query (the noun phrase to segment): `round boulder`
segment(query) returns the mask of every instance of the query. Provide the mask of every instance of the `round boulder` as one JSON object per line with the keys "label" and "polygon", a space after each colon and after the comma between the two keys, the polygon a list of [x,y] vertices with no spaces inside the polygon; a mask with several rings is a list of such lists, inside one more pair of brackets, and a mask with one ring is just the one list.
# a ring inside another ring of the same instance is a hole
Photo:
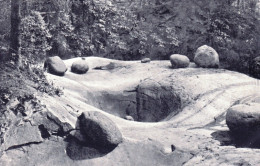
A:
{"label": "round boulder", "polygon": [[195,53],[194,61],[198,66],[206,68],[218,68],[219,66],[219,58],[218,53],[211,47],[206,45],[202,45],[204,46],[199,47]]}
{"label": "round boulder", "polygon": [[238,104],[233,106],[228,109],[226,116],[226,122],[231,132],[240,134],[247,133],[247,134],[256,132],[257,131],[260,129],[260,104],[258,103],[248,103],[246,104]]}
{"label": "round boulder", "polygon": [[152,60],[149,58],[143,58],[141,61],[141,63],[148,63]]}
{"label": "round boulder", "polygon": [[185,68],[189,66],[190,62],[189,58],[187,56],[178,54],[174,54],[170,56],[170,60],[172,67],[172,68],[176,69],[177,68]]}
{"label": "round boulder", "polygon": [[78,60],[72,63],[71,70],[73,73],[80,74],[85,74],[89,69],[89,67],[87,63],[84,59],[79,59],[81,60]]}
{"label": "round boulder", "polygon": [[250,70],[249,71],[251,75],[257,78],[260,78],[260,56],[259,56],[255,58],[254,58],[250,64]]}
{"label": "round boulder", "polygon": [[113,121],[103,114],[99,112],[93,111],[89,112],[83,112],[81,116],[79,117],[80,123],[80,127],[82,135],[85,135],[87,139],[91,141],[96,145],[100,147],[111,148],[116,147],[118,144],[122,142],[122,135],[120,131]]}
{"label": "round boulder", "polygon": [[55,56],[51,57],[47,58],[47,59],[44,64],[44,68],[47,69],[48,72],[55,75],[62,76],[64,75],[67,70],[67,68],[65,64],[59,56]]}

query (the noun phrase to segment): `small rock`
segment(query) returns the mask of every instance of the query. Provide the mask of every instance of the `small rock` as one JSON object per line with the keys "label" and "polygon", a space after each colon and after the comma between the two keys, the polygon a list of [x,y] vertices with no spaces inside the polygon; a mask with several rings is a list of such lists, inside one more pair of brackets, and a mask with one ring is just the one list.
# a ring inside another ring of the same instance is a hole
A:
{"label": "small rock", "polygon": [[71,70],[73,73],[81,74],[85,74],[89,69],[89,67],[87,63],[84,59],[79,59],[81,60],[78,60],[72,63]]}
{"label": "small rock", "polygon": [[253,133],[258,130],[260,129],[260,104],[258,103],[249,103],[247,104],[240,104],[230,107],[227,112],[226,117],[226,122],[230,130],[231,131],[235,133],[241,133],[239,134],[248,133]]}
{"label": "small rock", "polygon": [[208,68],[218,68],[219,66],[219,58],[218,54],[213,48],[206,45],[202,45],[204,46],[199,47],[196,52],[195,54],[194,61],[198,66]]}
{"label": "small rock", "polygon": [[134,118],[133,117],[128,115],[129,116],[125,116],[125,119],[130,121],[134,121]]}
{"label": "small rock", "polygon": [[47,69],[48,72],[55,75],[62,76],[64,75],[67,70],[67,68],[65,64],[61,59],[60,57],[56,56],[52,57],[47,58],[47,59],[44,64],[44,68]]}
{"label": "small rock", "polygon": [[178,54],[174,54],[170,56],[170,61],[172,65],[172,68],[176,69],[177,68],[185,68],[189,66],[190,62],[189,58],[187,56]]}
{"label": "small rock", "polygon": [[149,58],[143,58],[141,61],[141,63],[147,63],[151,62],[151,59]]}
{"label": "small rock", "polygon": [[83,112],[79,118],[80,124],[81,134],[83,134],[95,144],[101,147],[104,147],[109,148],[117,146],[118,144],[122,142],[122,135],[120,131],[113,121],[103,114],[99,112],[93,111],[89,112]]}
{"label": "small rock", "polygon": [[176,150],[176,148],[172,143],[171,148],[171,150],[172,152]]}

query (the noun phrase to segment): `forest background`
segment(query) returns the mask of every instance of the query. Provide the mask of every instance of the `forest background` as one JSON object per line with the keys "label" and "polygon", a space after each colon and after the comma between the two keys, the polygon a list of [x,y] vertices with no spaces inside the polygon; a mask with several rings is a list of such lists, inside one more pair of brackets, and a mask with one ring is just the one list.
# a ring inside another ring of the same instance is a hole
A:
{"label": "forest background", "polygon": [[115,59],[126,60],[137,60],[147,56],[152,59],[163,60],[169,59],[170,55],[176,53],[186,55],[192,60],[195,52],[198,47],[205,44],[213,47],[219,54],[222,68],[234,70],[245,73],[249,71],[250,63],[255,57],[260,56],[260,0],[0,0],[0,51],[1,59],[8,59],[15,54],[20,54],[20,56],[30,63],[42,61],[48,56],[57,55],[64,59],[80,56],[97,56]]}

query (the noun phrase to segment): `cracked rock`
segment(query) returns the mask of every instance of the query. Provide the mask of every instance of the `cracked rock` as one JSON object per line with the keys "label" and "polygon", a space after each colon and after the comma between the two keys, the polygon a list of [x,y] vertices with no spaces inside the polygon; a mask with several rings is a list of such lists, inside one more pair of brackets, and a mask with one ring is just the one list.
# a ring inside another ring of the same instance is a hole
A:
{"label": "cracked rock", "polygon": [[25,123],[18,126],[12,126],[6,133],[4,139],[4,145],[5,149],[9,149],[12,147],[18,146],[21,145],[25,145],[29,143],[38,143],[43,141],[43,139],[41,136],[41,134],[38,128],[38,126],[32,126],[29,122],[25,122]]}

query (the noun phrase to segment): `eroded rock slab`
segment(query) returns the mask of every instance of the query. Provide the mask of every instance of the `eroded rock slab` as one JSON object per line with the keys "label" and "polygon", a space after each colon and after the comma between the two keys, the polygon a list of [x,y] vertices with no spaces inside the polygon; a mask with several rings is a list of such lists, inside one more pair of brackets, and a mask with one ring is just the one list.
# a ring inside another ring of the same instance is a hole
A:
{"label": "eroded rock slab", "polygon": [[[237,101],[255,93],[259,88],[256,80],[240,73],[217,69],[190,68],[180,69],[172,69],[169,61],[152,61],[144,65],[137,61],[126,62],[93,57],[88,57],[89,69],[88,74],[80,75],[73,74],[69,70],[63,78],[47,74],[48,79],[56,85],[64,87],[64,95],[60,97],[42,97],[42,101],[53,115],[35,114],[32,118],[32,125],[43,126],[51,136],[43,139],[42,143],[36,144],[6,151],[0,158],[0,165],[48,165],[130,165],[192,165],[237,165],[246,164],[257,165],[260,161],[259,157],[260,149],[252,149],[247,146],[243,148],[237,148],[231,138],[224,118],[226,111]],[[117,125],[124,139],[114,150],[101,154],[99,150],[87,145],[83,138],[78,137],[73,133],[78,131],[76,123],[78,117],[83,111],[93,110],[101,112]],[[132,116],[136,121],[139,117],[144,121],[159,121],[155,123],[147,123],[125,120],[124,116]],[[69,68],[76,59],[72,59],[64,62]],[[101,70],[92,70],[98,66],[107,66]],[[165,107],[169,106],[169,112]],[[155,105],[151,100],[155,100]]]}
{"label": "eroded rock slab", "polygon": [[43,140],[43,138],[41,136],[40,129],[39,131],[38,126],[32,126],[29,122],[25,122],[25,123],[18,124],[13,126],[9,129],[7,133],[5,133],[4,140],[4,145],[6,150],[11,149],[17,148],[21,146],[32,144],[36,144],[42,142]]}

